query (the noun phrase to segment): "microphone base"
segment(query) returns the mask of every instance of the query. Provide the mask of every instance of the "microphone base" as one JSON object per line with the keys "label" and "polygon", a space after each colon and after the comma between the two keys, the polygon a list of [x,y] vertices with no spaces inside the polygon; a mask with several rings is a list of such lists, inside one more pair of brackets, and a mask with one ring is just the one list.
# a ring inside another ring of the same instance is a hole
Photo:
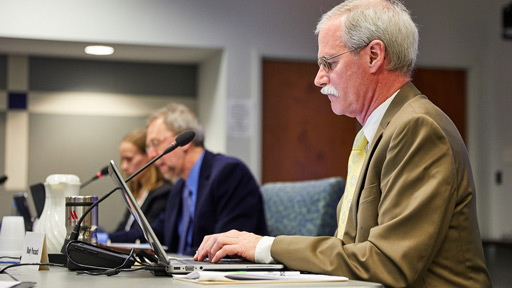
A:
{"label": "microphone base", "polygon": [[60,264],[66,266],[67,264],[67,258],[65,254],[59,253],[49,253],[48,256],[49,263]]}
{"label": "microphone base", "polygon": [[130,268],[135,262],[128,254],[110,249],[97,246],[85,242],[75,241],[70,243],[68,248],[67,267],[70,271],[81,270],[94,270],[101,269],[124,268]]}

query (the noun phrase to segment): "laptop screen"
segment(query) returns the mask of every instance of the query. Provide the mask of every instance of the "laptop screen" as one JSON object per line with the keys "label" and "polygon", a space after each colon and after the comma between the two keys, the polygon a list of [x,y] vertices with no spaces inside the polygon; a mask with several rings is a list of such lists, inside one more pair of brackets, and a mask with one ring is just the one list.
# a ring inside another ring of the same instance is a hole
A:
{"label": "laptop screen", "polygon": [[169,261],[167,255],[165,251],[161,245],[149,223],[143,213],[121,175],[113,160],[111,160],[109,167],[109,173],[110,177],[116,186],[118,186],[122,191],[122,195],[126,203],[128,208],[131,212],[135,219],[139,224],[143,232],[146,239],[152,248],[156,255],[158,259],[160,264],[169,265]]}

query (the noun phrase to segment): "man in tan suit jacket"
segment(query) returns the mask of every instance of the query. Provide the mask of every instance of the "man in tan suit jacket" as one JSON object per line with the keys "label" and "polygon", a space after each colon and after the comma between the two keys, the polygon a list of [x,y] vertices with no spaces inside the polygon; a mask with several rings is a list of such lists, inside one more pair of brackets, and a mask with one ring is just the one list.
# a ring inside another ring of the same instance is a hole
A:
{"label": "man in tan suit jacket", "polygon": [[[346,227],[339,237],[321,237],[293,236],[263,237],[250,233],[235,231],[205,237],[195,256],[196,261],[208,256],[213,263],[227,255],[236,255],[258,262],[281,262],[291,269],[335,275],[342,275],[354,279],[371,281],[394,287],[490,287],[491,283],[485,263],[476,214],[475,190],[467,150],[456,128],[449,118],[410,83],[417,53],[418,32],[406,8],[397,0],[349,0],[337,6],[323,16],[317,26],[320,67],[314,82],[329,99],[333,113],[355,117],[361,125],[368,142],[366,157],[361,169],[349,208]],[[338,220],[342,203],[338,207]]]}

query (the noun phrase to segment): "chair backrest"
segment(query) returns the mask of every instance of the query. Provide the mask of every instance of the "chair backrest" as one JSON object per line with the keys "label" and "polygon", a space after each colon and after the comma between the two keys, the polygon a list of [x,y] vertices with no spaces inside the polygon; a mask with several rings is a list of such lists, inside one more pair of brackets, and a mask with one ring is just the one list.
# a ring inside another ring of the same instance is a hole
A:
{"label": "chair backrest", "polygon": [[284,235],[333,236],[337,226],[336,211],[337,205],[343,194],[345,185],[345,180],[340,177],[333,177],[318,180],[265,183],[261,188],[264,201],[265,216],[269,235],[273,236]]}
{"label": "chair backrest", "polygon": [[31,185],[30,188],[31,194],[35,208],[36,208],[37,217],[40,218],[42,214],[43,208],[44,210],[45,200],[45,195],[46,195],[45,191],[45,187],[43,183],[36,183],[38,184]]}

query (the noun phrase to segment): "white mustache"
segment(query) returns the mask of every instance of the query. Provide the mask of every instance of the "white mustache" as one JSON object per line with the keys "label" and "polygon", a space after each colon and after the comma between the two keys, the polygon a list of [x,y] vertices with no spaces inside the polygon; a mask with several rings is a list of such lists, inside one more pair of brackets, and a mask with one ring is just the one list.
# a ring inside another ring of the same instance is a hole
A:
{"label": "white mustache", "polygon": [[338,97],[339,95],[336,89],[329,85],[327,85],[322,88],[320,92],[325,95],[333,95]]}

